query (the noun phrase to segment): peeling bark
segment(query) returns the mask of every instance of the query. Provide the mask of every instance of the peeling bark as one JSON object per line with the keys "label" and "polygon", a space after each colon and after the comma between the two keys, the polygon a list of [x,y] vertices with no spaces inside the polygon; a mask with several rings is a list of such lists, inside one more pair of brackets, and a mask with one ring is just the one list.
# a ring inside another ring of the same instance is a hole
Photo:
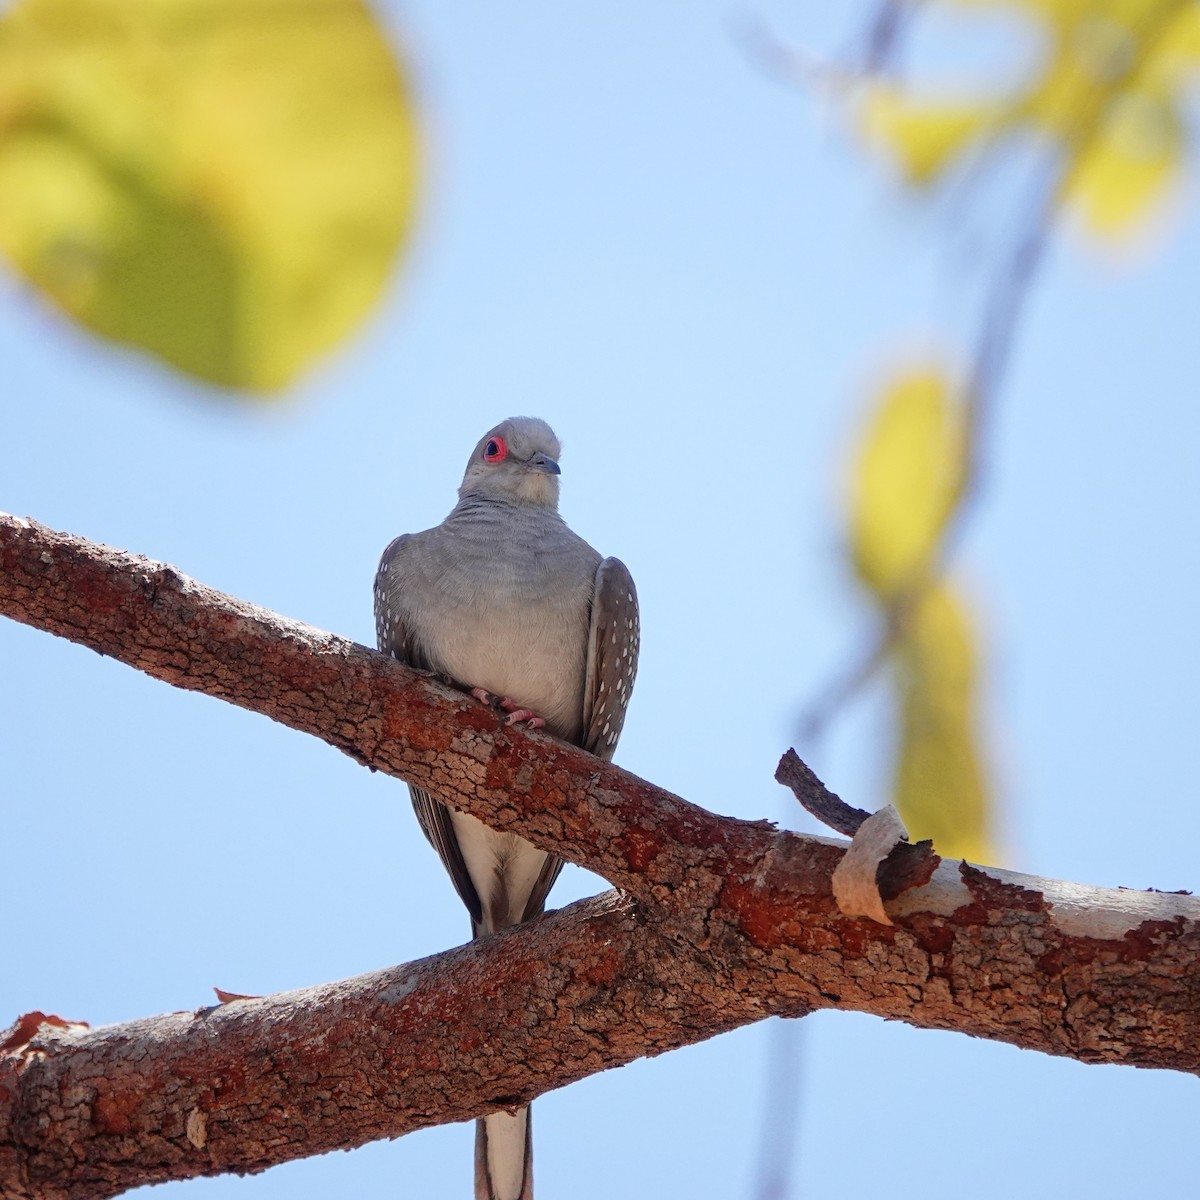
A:
{"label": "peeling bark", "polygon": [[[504,1107],[600,1070],[705,1038],[771,1014],[799,1015],[818,1007],[856,1009],[926,1027],[953,1029],[1077,1059],[1200,1071],[1200,900],[1186,895],[1100,890],[945,862],[916,847],[879,868],[890,926],[847,917],[834,904],[830,881],[845,844],[778,831],[768,824],[717,817],[562,742],[499,724],[492,711],[378,653],[209,590],[163,565],[0,515],[0,612],[103,652],[175,685],[206,692],[313,734],[370,766],[427,787],[449,803],[597,871],[623,889],[567,908],[532,924],[434,958],[342,983],[91,1031],[29,1019],[0,1044],[0,1194],[9,1197],[104,1197],[145,1182],[248,1170]],[[821,800],[818,780],[793,769],[794,785]]]}

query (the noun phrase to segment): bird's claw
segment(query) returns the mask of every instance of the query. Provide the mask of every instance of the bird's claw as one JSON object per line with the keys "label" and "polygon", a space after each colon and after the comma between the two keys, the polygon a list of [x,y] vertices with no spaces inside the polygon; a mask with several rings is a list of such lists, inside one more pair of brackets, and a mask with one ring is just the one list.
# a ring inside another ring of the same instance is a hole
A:
{"label": "bird's claw", "polygon": [[517,724],[524,724],[531,729],[538,729],[545,726],[545,720],[527,708],[515,707],[508,710],[508,715],[503,724],[507,727]]}
{"label": "bird's claw", "polygon": [[544,719],[510,698],[497,696],[481,687],[470,689],[470,695],[488,706],[506,713],[506,717],[502,724],[506,727],[518,724],[524,724],[532,730],[545,727]]}

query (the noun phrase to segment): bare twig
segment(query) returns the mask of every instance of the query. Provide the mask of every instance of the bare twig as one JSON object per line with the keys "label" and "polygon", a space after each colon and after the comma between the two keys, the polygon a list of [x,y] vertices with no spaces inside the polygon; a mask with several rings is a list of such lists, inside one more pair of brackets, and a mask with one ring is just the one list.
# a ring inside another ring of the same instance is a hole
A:
{"label": "bare twig", "polygon": [[[871,814],[849,805],[827,790],[808,765],[801,760],[794,749],[789,749],[782,757],[775,773],[776,781],[789,788],[806,811],[839,833],[853,837]],[[930,879],[940,860],[933,850],[932,842],[924,840],[918,843],[898,843],[880,866],[875,878],[884,899],[893,899],[908,888],[922,886]]]}
{"label": "bare twig", "polygon": [[804,809],[832,830],[851,838],[870,814],[866,811],[849,805],[825,787],[808,765],[801,760],[794,749],[789,749],[782,757],[775,773],[776,781],[790,789]]}

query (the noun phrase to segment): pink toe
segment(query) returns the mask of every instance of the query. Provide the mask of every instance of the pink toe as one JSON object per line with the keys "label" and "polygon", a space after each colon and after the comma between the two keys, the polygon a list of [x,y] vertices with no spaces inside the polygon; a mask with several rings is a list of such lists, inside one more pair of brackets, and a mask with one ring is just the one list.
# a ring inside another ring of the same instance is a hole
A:
{"label": "pink toe", "polygon": [[508,726],[520,723],[525,724],[532,729],[544,728],[545,720],[526,708],[515,707],[510,710],[504,724]]}

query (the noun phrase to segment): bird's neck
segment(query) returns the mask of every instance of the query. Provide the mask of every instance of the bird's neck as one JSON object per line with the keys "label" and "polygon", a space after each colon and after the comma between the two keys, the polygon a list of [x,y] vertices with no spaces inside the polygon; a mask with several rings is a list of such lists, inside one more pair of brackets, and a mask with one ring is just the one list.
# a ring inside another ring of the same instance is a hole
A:
{"label": "bird's neck", "polygon": [[509,493],[499,494],[481,490],[460,491],[459,501],[447,519],[468,518],[474,515],[487,514],[493,518],[520,520],[541,519],[553,522],[561,519],[558,514],[557,501],[541,502]]}

